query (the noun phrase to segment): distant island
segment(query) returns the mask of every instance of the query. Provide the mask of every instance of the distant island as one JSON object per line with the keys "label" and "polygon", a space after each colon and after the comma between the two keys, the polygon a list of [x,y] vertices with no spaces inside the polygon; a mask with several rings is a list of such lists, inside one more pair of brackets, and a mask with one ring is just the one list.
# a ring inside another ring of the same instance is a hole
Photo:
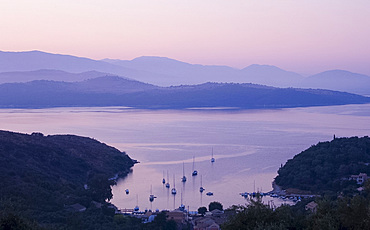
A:
{"label": "distant island", "polygon": [[364,184],[370,174],[370,138],[366,135],[365,137],[335,138],[331,141],[325,142],[321,142],[296,155],[293,159],[288,160],[285,165],[278,170],[278,175],[275,179],[275,183],[289,192],[298,193],[325,194],[352,193],[359,187]]}
{"label": "distant island", "polygon": [[185,85],[169,87],[161,87],[115,76],[106,76],[78,82],[63,82],[40,80],[23,83],[6,83],[0,85],[0,108],[39,108],[62,107],[88,107],[111,106],[120,106],[143,109],[181,109],[204,108],[255,109],[267,109],[334,105],[357,104],[370,103],[370,98],[358,95],[343,92],[315,89],[279,88],[253,84],[221,83],[206,83],[198,85]]}

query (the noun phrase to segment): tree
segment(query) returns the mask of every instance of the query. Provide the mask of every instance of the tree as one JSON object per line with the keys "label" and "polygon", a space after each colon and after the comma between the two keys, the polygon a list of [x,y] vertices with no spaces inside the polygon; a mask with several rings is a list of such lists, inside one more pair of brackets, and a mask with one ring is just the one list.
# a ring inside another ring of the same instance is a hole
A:
{"label": "tree", "polygon": [[198,213],[203,215],[207,212],[207,208],[205,207],[201,207],[199,208],[198,209]]}
{"label": "tree", "polygon": [[212,202],[209,204],[209,211],[213,211],[213,210],[217,209],[222,211],[223,209],[223,205],[220,203],[216,201]]}
{"label": "tree", "polygon": [[108,177],[102,174],[93,174],[88,180],[88,186],[92,199],[99,202],[104,202],[106,199],[111,200],[113,196],[111,186],[115,184],[115,182],[111,180],[112,181],[108,180]]}

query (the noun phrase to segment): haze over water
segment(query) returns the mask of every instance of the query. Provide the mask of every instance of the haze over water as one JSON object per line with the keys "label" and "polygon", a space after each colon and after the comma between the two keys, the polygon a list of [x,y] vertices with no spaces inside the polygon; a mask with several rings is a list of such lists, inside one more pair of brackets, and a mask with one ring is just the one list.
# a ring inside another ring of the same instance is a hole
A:
{"label": "haze over water", "polygon": [[[90,108],[18,109],[0,109],[0,129],[26,133],[39,132],[46,134],[73,134],[91,137],[127,152],[130,157],[141,162],[133,167],[133,171],[127,178],[120,180],[113,190],[114,197],[112,201],[118,208],[133,208],[138,204],[141,209],[175,209],[181,204],[181,192],[184,204],[194,210],[201,206],[207,206],[212,201],[219,201],[226,207],[236,204],[245,204],[245,200],[238,193],[243,192],[251,192],[255,190],[270,191],[272,181],[279,167],[295,155],[320,141],[330,141],[334,134],[338,137],[363,136],[370,134],[370,105],[349,105],[345,106],[318,107],[272,110],[219,111],[191,110],[180,111],[172,110],[136,110],[118,107]],[[177,195],[173,196],[162,184],[163,172],[167,181],[167,170],[171,187],[175,176]],[[185,165],[185,173],[188,180],[184,185],[181,181],[183,161]],[[195,167],[198,171],[198,176],[191,177],[193,157],[195,157]],[[149,197],[151,186],[153,194],[158,197],[150,204]],[[206,190],[202,195],[199,191],[201,175],[203,186]],[[212,165],[210,161],[212,147],[216,161]],[[214,196],[205,196],[208,191],[214,192]],[[124,191],[127,187],[131,191],[127,196]]]}

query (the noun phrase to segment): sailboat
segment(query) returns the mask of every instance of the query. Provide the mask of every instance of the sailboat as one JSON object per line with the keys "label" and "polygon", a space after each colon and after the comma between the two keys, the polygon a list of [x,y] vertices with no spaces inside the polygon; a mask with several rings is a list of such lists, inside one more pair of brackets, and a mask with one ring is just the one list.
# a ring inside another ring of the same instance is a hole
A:
{"label": "sailboat", "polygon": [[201,178],[201,182],[200,191],[201,193],[205,190],[202,186],[202,175]]}
{"label": "sailboat", "polygon": [[163,175],[162,184],[165,184],[166,182],[165,177],[164,179],[165,175],[165,172],[163,170]]}
{"label": "sailboat", "polygon": [[173,178],[174,180],[174,182],[173,186],[174,186],[171,190],[171,192],[174,196],[177,192],[175,186],[175,174]]}
{"label": "sailboat", "polygon": [[192,176],[196,176],[198,173],[196,169],[195,171],[195,158],[193,155],[193,169]]}
{"label": "sailboat", "polygon": [[184,168],[184,161],[183,164],[183,176],[181,180],[182,182],[186,182],[187,179],[185,175]]}
{"label": "sailboat", "polygon": [[184,211],[185,209],[185,205],[183,203],[183,198],[182,194],[183,194],[181,190],[181,203],[179,207],[179,210]]}
{"label": "sailboat", "polygon": [[149,197],[149,201],[152,202],[154,201],[154,198],[156,198],[152,193],[152,184],[151,186],[151,193]]}
{"label": "sailboat", "polygon": [[168,171],[167,169],[167,182],[165,186],[166,188],[170,188],[169,180],[169,176]]}
{"label": "sailboat", "polygon": [[135,205],[134,211],[139,211],[138,200],[138,193],[136,196],[137,202],[136,207]]}
{"label": "sailboat", "polygon": [[213,146],[212,148],[212,153],[211,162],[214,163],[215,162],[215,158],[213,156]]}

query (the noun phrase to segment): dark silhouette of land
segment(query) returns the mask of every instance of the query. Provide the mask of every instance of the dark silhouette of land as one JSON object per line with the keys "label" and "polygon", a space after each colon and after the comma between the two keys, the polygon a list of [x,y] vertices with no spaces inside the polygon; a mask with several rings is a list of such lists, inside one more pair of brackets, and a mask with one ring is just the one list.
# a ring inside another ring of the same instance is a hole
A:
{"label": "dark silhouette of land", "polygon": [[282,108],[316,106],[355,104],[370,103],[370,98],[358,95],[341,92],[325,90],[302,89],[288,88],[277,88],[251,84],[213,83],[208,83],[197,85],[187,85],[172,87],[160,87],[136,81],[113,76],[107,76],[78,82],[65,82],[47,81],[43,80],[24,83],[8,83],[0,85],[0,107],[5,108],[37,108],[56,107],[79,106],[93,107],[100,106],[124,106],[136,108],[155,109],[175,109],[225,107],[228,108],[241,109]]}

